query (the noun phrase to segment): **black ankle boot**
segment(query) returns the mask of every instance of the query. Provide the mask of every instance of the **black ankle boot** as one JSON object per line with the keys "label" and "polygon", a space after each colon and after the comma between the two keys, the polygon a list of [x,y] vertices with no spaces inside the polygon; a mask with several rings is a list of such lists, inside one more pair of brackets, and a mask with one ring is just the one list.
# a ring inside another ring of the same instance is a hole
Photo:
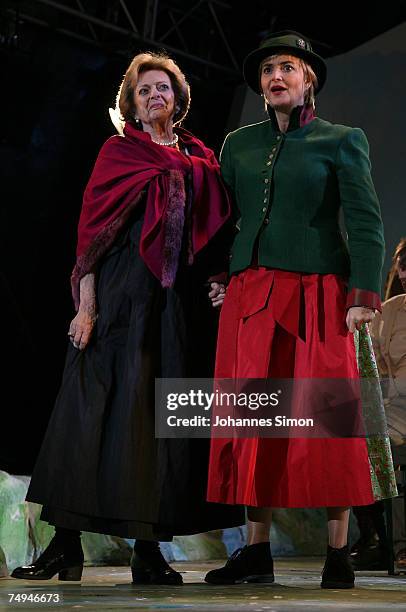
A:
{"label": "black ankle boot", "polygon": [[328,589],[344,589],[353,588],[354,586],[355,575],[349,558],[349,551],[347,545],[339,549],[328,546],[327,552],[327,556],[322,574],[322,578],[321,587]]}
{"label": "black ankle boot", "polygon": [[183,580],[181,574],[173,569],[166,561],[163,556],[158,543],[149,541],[137,540],[134,545],[134,550],[131,561],[131,568],[133,584],[150,584],[173,585],[183,585]]}
{"label": "black ankle boot", "polygon": [[14,578],[26,580],[47,580],[52,578],[56,573],[60,581],[80,581],[82,574],[84,558],[80,540],[80,532],[70,532],[70,530],[61,530],[57,529],[56,534],[40,557],[31,565],[19,567],[15,568],[11,575]]}
{"label": "black ankle boot", "polygon": [[269,542],[265,542],[242,547],[236,550],[229,558],[224,567],[208,572],[204,580],[210,584],[237,584],[245,582],[254,583],[274,583],[273,562]]}
{"label": "black ankle boot", "polygon": [[359,538],[352,547],[350,553],[350,559],[353,566],[354,570],[383,570],[388,569],[388,565],[389,555],[387,545],[386,527],[384,517],[384,505],[380,502],[376,502],[367,506],[353,507],[353,512],[356,517],[360,534]]}
{"label": "black ankle boot", "polygon": [[373,544],[365,546],[359,546],[355,551],[350,553],[350,558],[354,571],[380,571],[388,569],[389,559],[388,551],[386,546],[382,546],[378,541]]}

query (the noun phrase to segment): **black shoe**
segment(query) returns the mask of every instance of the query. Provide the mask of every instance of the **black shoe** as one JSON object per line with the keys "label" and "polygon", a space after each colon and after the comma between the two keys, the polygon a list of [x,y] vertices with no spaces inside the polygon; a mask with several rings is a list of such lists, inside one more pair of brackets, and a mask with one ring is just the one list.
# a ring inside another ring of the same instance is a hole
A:
{"label": "black shoe", "polygon": [[321,588],[330,589],[346,589],[353,588],[354,586],[355,575],[349,558],[349,551],[347,545],[339,549],[328,546],[327,556],[322,574]]}
{"label": "black shoe", "polygon": [[371,537],[369,537],[361,536],[352,546],[350,550],[350,554],[351,558],[352,556],[369,547],[375,545],[379,542],[378,541],[374,533]]}
{"label": "black shoe", "polygon": [[359,548],[350,554],[350,560],[355,571],[365,571],[388,570],[388,551],[378,543],[375,544]]}
{"label": "black shoe", "polygon": [[237,549],[229,558],[224,567],[210,571],[205,577],[205,581],[210,584],[239,584],[244,582],[255,583],[274,583],[273,560],[271,554],[269,541]]}
{"label": "black shoe", "polygon": [[143,545],[138,545],[136,541],[131,561],[131,568],[133,584],[142,584],[179,585],[183,585],[183,580],[181,574],[170,567],[164,558],[157,542],[149,542]]}
{"label": "black shoe", "polygon": [[14,578],[26,580],[48,580],[57,574],[60,581],[80,581],[82,574],[84,558],[82,548],[79,540],[77,545],[68,549],[57,542],[55,536],[39,558],[33,564],[15,568],[11,575]]}

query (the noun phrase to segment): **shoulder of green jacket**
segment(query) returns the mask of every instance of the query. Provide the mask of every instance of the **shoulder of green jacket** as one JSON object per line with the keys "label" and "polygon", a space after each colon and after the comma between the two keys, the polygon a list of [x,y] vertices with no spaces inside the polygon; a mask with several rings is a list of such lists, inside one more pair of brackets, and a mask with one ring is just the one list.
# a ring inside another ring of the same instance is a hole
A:
{"label": "shoulder of green jacket", "polygon": [[[362,128],[346,126],[341,124],[334,124],[326,120],[316,117],[311,123],[314,131],[321,132],[326,136],[330,136],[339,140],[343,139],[350,134],[363,133]],[[270,120],[268,119],[263,121],[240,127],[235,130],[228,133],[226,140],[234,144],[238,144],[239,141],[244,141],[248,138],[251,139],[263,134],[263,132],[270,129]]]}

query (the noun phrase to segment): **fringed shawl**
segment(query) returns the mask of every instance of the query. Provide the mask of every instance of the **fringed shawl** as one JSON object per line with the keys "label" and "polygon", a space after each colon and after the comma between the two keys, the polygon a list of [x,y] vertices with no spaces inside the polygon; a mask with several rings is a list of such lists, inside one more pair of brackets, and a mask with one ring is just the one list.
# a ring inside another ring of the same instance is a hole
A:
{"label": "fringed shawl", "polygon": [[189,263],[192,263],[194,255],[201,250],[230,217],[230,205],[219,172],[219,166],[212,151],[190,133],[181,128],[176,128],[180,143],[187,148],[189,156],[176,149],[155,144],[148,133],[140,131],[127,122],[123,136],[112,136],[102,147],[85,191],[78,229],[77,258],[71,279],[75,308],[79,307],[79,289],[80,279],[95,268],[95,264],[112,246],[118,234],[142,199],[146,200],[145,215],[140,244],[140,254],[151,271],[160,281],[163,287],[173,287],[176,275],[184,230],[186,194],[185,177],[191,177],[193,196],[190,213]]}

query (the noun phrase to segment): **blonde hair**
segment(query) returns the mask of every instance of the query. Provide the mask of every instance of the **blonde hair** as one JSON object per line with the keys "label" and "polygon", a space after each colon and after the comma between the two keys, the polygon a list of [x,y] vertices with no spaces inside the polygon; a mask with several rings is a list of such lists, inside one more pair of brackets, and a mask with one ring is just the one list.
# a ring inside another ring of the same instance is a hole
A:
{"label": "blonde hair", "polygon": [[402,237],[399,242],[395,249],[394,253],[392,257],[392,264],[387,276],[384,289],[384,299],[385,301],[389,299],[394,296],[404,292],[399,280],[397,269],[397,262],[398,258],[406,259],[406,237]]}
{"label": "blonde hair", "polygon": [[117,130],[122,133],[125,122],[135,122],[136,105],[134,99],[134,91],[141,74],[150,70],[161,70],[169,76],[174,91],[175,101],[175,112],[173,118],[173,124],[179,124],[186,116],[190,106],[190,87],[184,75],[176,63],[165,53],[146,52],[135,56],[128,67],[119,88],[116,98],[116,102],[115,109],[109,108],[111,119]]}
{"label": "blonde hair", "polygon": [[[310,84],[309,88],[305,90],[304,95],[304,105],[310,106],[315,110],[315,92],[317,88],[318,84],[318,80],[316,75],[313,69],[309,63],[305,60],[291,53],[277,53],[268,57],[260,63],[259,72],[259,80],[261,80],[261,74],[263,65],[266,60],[273,59],[282,55],[286,55],[297,58],[303,71],[304,77],[305,82]],[[265,109],[268,103],[265,98]]]}
{"label": "blonde hair", "polygon": [[305,91],[304,98],[304,103],[306,106],[310,106],[315,110],[315,91],[318,85],[318,80],[316,75],[313,69],[310,64],[301,58],[299,58],[300,64],[303,70],[304,76],[306,82],[310,83],[310,87]]}

